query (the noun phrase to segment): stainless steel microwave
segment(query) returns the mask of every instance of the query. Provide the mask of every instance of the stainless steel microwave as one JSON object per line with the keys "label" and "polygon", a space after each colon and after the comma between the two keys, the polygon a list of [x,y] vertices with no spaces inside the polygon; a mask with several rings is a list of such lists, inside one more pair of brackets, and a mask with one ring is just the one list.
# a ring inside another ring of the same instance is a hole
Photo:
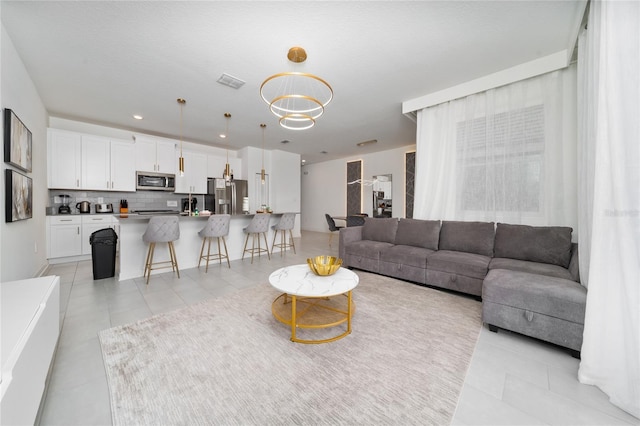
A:
{"label": "stainless steel microwave", "polygon": [[138,171],[136,174],[137,184],[136,186],[137,190],[145,190],[168,191],[175,191],[175,174],[167,174],[148,172],[142,172]]}

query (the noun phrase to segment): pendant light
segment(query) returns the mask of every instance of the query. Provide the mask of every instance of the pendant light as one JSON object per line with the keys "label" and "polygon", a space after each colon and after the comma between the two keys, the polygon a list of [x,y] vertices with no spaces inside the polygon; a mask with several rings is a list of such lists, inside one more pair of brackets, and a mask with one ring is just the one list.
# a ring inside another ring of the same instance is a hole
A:
{"label": "pendant light", "polygon": [[262,129],[262,159],[261,180],[261,184],[264,185],[266,180],[266,174],[264,166],[264,156],[265,152],[264,148],[265,142],[265,134],[266,124],[263,123],[259,125]]}
{"label": "pendant light", "polygon": [[[225,169],[223,173],[223,177],[225,180],[225,184],[226,186],[230,186],[231,180],[231,171],[229,161],[229,150],[227,147],[226,156],[226,160]],[[229,128],[229,121],[231,117],[231,113],[225,113],[224,116],[226,120],[226,125],[225,136],[228,140]],[[227,144],[229,143],[227,139]]]}
{"label": "pendant light", "polygon": [[180,176],[184,176],[184,170],[183,146],[183,108],[186,103],[186,100],[182,98],[178,98],[177,101],[180,106],[180,149],[179,166],[179,170]]}
{"label": "pendant light", "polygon": [[[260,87],[260,95],[271,111],[279,120],[279,124],[284,128],[292,130],[304,130],[313,127],[317,120],[324,112],[325,108],[333,98],[333,90],[329,83],[315,75],[303,72],[282,72],[266,78]],[[307,58],[307,53],[302,47],[296,46],[289,49],[287,57],[292,63],[299,64],[304,62]]]}

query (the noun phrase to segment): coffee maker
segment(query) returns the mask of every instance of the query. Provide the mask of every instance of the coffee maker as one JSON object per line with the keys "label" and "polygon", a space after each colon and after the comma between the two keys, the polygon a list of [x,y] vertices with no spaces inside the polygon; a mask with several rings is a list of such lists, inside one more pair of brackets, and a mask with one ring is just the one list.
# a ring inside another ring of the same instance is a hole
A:
{"label": "coffee maker", "polygon": [[189,198],[183,198],[181,199],[182,203],[182,210],[183,212],[187,212],[189,211],[193,212],[196,210],[197,202],[197,198],[192,196],[191,201],[191,205],[189,205]]}
{"label": "coffee maker", "polygon": [[59,196],[61,204],[59,208],[58,209],[58,214],[70,214],[71,210],[69,205],[71,198],[69,195],[60,194]]}

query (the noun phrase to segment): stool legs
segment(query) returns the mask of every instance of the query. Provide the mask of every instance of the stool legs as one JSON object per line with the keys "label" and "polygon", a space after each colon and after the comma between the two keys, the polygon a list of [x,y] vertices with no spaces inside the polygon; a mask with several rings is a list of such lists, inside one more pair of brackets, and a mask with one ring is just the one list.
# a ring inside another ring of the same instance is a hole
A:
{"label": "stool legs", "polygon": [[180,278],[180,274],[176,255],[174,247],[172,242],[168,242],[168,246],[170,259],[169,261],[155,263],[157,264],[155,265],[169,263],[169,265],[153,268],[153,258],[155,250],[156,243],[152,242],[149,245],[148,252],[145,263],[145,267],[143,275],[146,279],[146,284],[149,284],[150,277],[152,269],[158,269],[171,267],[173,272],[177,273],[178,278]]}
{"label": "stool legs", "polygon": [[[292,232],[293,231],[289,230],[290,239],[290,243],[287,243],[286,240],[287,236],[286,235],[287,229],[280,229],[274,233],[274,237],[272,242],[272,246],[271,253],[273,256],[273,251],[275,247],[279,247],[281,256],[282,256],[283,252],[290,246],[293,250],[295,254],[296,252]],[[275,242],[277,233],[280,233],[280,243],[276,244]]]}
{"label": "stool legs", "polygon": [[[244,246],[242,258],[243,259],[246,252],[251,252],[251,263],[253,263],[254,254],[257,250],[258,256],[260,256],[262,252],[266,252],[270,261],[270,253],[268,247],[268,243],[266,233],[254,233],[247,233]],[[247,249],[248,240],[250,234],[251,234],[252,238],[252,245],[251,249]],[[266,249],[262,248],[261,247],[260,234],[262,234],[265,242]],[[256,234],[258,237],[258,247],[256,250],[255,246]]]}
{"label": "stool legs", "polygon": [[[209,272],[208,271],[209,260],[219,260],[220,265],[223,258],[226,258],[229,269],[230,265],[226,243],[224,236],[222,237],[207,237],[203,238],[203,239],[198,266],[199,268],[200,266],[202,258],[206,260],[206,264],[205,273]],[[218,252],[212,254],[210,253],[211,241],[212,238],[216,238],[217,240]],[[221,251],[220,239],[222,239],[225,251],[225,254],[222,254]],[[208,242],[207,253],[206,255],[203,255],[205,242],[206,240]]]}

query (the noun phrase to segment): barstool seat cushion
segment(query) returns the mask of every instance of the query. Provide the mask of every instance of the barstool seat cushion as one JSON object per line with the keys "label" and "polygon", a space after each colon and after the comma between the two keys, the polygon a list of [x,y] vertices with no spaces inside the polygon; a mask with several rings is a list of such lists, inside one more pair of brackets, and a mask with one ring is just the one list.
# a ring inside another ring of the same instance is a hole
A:
{"label": "barstool seat cushion", "polygon": [[242,230],[246,233],[266,233],[269,228],[269,220],[271,215],[267,213],[260,214],[255,214],[252,220],[249,225]]}
{"label": "barstool seat cushion", "polygon": [[169,242],[178,240],[180,236],[179,221],[178,216],[152,216],[150,219],[147,227],[142,237],[143,241],[148,243]]}
{"label": "barstool seat cushion", "polygon": [[206,224],[203,229],[198,232],[198,235],[205,238],[210,237],[221,237],[229,235],[230,220],[231,216],[228,214],[217,214],[209,216]]}
{"label": "barstool seat cushion", "polygon": [[282,217],[278,223],[272,226],[272,229],[277,231],[278,230],[289,230],[293,229],[295,222],[295,213],[283,213]]}

